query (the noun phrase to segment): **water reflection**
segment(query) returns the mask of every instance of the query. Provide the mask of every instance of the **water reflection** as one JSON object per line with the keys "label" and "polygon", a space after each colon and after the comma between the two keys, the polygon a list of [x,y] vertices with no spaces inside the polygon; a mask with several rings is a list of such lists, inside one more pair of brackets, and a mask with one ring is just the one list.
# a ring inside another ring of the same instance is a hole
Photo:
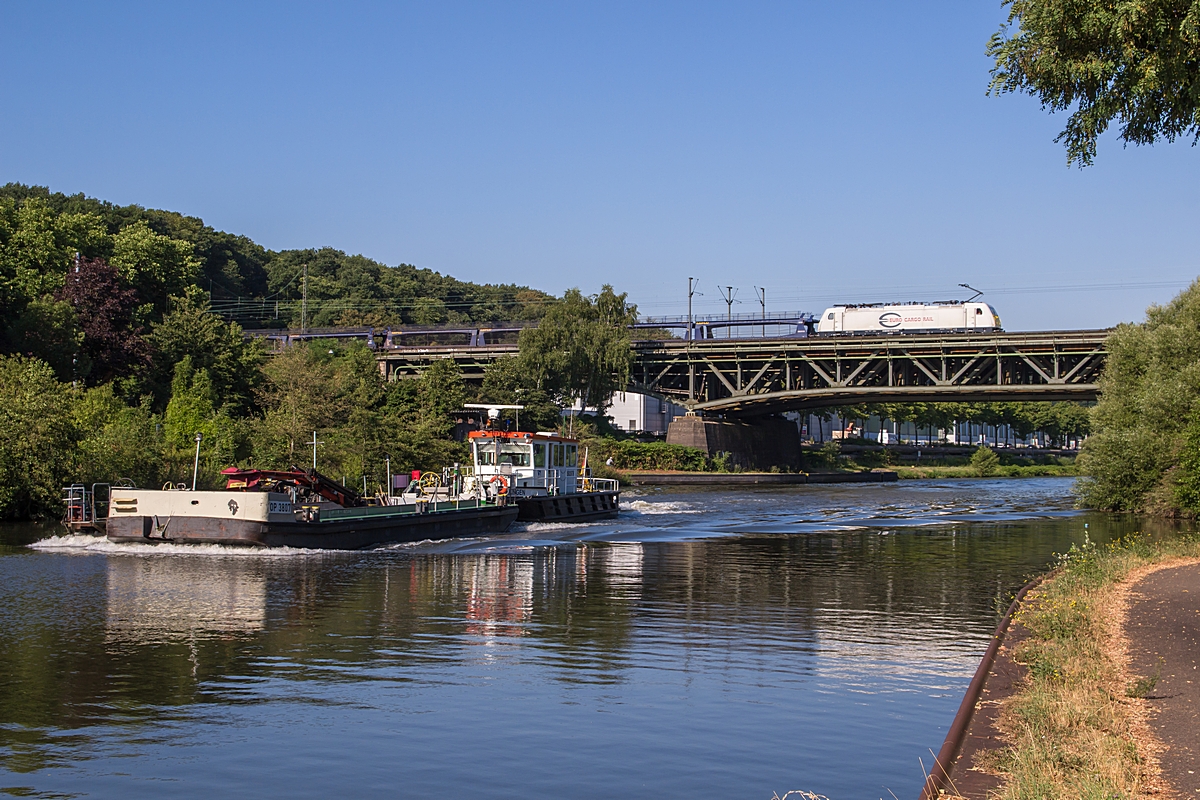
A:
{"label": "water reflection", "polygon": [[182,558],[150,558],[116,557],[109,560],[106,572],[107,641],[147,644],[181,638],[189,639],[210,634],[248,633],[262,630],[266,622],[267,580],[256,565],[240,559],[230,563]]}
{"label": "water reflection", "polygon": [[[886,494],[873,489],[812,492],[647,493],[623,519],[600,525],[533,527],[514,537],[396,547],[355,554],[135,551],[92,544],[0,553],[0,790],[149,796],[158,776],[180,781],[190,795],[255,790],[256,794],[394,796],[396,752],[405,753],[403,785],[411,797],[469,793],[491,796],[763,796],[801,785],[843,798],[915,794],[921,778],[916,758],[937,747],[1000,610],[1027,577],[1085,533],[1098,542],[1138,527],[1137,519],[1073,514],[1060,481],[961,485],[917,484]],[[827,509],[835,519],[823,528],[816,522]]]}
{"label": "water reflection", "polygon": [[504,635],[518,636],[527,632],[524,623],[529,622],[532,612],[533,590],[533,564],[526,559],[517,559],[502,555],[478,557],[469,562],[465,582],[468,594],[465,613],[468,624],[464,630],[469,634],[488,636]]}

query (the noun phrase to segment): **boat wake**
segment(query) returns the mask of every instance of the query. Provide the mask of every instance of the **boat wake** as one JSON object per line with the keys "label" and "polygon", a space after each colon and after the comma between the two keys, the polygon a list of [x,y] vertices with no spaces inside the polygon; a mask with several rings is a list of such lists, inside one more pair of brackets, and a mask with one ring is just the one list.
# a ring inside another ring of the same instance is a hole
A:
{"label": "boat wake", "polygon": [[60,552],[78,552],[133,555],[175,555],[182,554],[233,557],[286,557],[318,555],[336,551],[289,547],[269,548],[243,547],[212,544],[175,544],[168,542],[150,544],[110,542],[106,537],[80,534],[54,535],[28,545],[31,549]]}
{"label": "boat wake", "polygon": [[633,500],[623,504],[621,513],[630,512],[645,515],[690,514],[705,514],[705,509],[697,508],[689,503],[677,501],[664,501],[654,502],[642,500]]}

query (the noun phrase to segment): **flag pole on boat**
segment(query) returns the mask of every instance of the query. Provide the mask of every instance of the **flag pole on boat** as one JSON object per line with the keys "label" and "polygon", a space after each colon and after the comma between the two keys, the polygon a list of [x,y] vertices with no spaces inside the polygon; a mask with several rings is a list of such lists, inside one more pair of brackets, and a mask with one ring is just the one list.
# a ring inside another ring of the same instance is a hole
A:
{"label": "flag pole on boat", "polygon": [[192,487],[192,491],[196,490],[198,471],[198,463],[202,438],[202,434],[198,431],[195,436],[196,447],[194,465]]}

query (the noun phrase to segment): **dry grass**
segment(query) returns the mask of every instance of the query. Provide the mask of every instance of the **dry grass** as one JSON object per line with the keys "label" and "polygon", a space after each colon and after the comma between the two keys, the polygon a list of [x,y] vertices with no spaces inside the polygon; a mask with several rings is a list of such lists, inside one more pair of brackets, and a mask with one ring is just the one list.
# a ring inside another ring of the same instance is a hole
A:
{"label": "dry grass", "polygon": [[1015,620],[1032,634],[1016,648],[1015,658],[1031,669],[1027,683],[1006,704],[999,723],[1011,747],[990,754],[986,767],[1006,776],[1000,798],[1007,800],[1054,798],[1135,798],[1157,796],[1164,790],[1157,776],[1157,744],[1147,725],[1147,703],[1137,695],[1150,676],[1130,676],[1128,669],[1128,644],[1122,632],[1130,586],[1148,572],[1200,557],[1200,540],[1189,538],[1154,544],[1137,538],[1102,548],[1086,545],[1063,556],[1055,574],[1028,595]]}

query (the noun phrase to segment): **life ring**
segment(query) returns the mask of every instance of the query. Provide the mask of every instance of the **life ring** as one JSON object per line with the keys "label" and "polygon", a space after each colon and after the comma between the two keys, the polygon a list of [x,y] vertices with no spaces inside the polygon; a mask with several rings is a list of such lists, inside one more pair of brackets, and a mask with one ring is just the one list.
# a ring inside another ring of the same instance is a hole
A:
{"label": "life ring", "polygon": [[509,482],[505,476],[496,474],[492,476],[489,481],[489,483],[497,483],[501,484],[497,490],[497,496],[503,496],[507,495],[509,487]]}

